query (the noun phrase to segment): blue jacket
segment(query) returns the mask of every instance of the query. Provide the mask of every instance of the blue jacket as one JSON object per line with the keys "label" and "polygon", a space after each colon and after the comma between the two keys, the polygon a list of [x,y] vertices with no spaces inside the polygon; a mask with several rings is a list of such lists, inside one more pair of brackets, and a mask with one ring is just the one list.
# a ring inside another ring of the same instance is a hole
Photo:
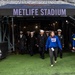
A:
{"label": "blue jacket", "polygon": [[72,46],[75,47],[75,34],[73,34],[72,37]]}
{"label": "blue jacket", "polygon": [[51,37],[53,38],[50,37],[49,36],[46,42],[46,49],[49,48],[58,48],[59,47],[62,51],[62,48],[59,38],[57,36]]}

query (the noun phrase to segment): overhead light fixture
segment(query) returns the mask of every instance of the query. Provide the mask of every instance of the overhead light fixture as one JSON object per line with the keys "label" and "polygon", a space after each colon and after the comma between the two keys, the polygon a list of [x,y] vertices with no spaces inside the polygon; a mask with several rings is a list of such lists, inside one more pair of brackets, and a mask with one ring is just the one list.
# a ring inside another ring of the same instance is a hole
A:
{"label": "overhead light fixture", "polygon": [[32,17],[35,18],[35,16]]}
{"label": "overhead light fixture", "polygon": [[54,23],[59,23],[57,21]]}
{"label": "overhead light fixture", "polygon": [[22,27],[25,29],[26,27],[27,26]]}
{"label": "overhead light fixture", "polygon": [[35,26],[35,29],[38,29],[38,26]]}
{"label": "overhead light fixture", "polygon": [[69,20],[66,20],[66,24],[68,21]]}
{"label": "overhead light fixture", "polygon": [[52,24],[55,26],[55,23]]}
{"label": "overhead light fixture", "polygon": [[69,22],[67,19],[66,21],[67,25]]}

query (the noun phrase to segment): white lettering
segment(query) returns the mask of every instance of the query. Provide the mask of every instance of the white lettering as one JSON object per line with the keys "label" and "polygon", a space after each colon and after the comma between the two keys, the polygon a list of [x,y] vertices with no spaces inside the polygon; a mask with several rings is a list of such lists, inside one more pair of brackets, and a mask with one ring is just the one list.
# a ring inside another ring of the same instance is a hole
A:
{"label": "white lettering", "polygon": [[13,9],[13,15],[17,16],[15,15],[23,16],[21,15],[26,16],[24,15],[29,16],[31,15],[32,17],[34,15],[35,16],[40,15],[38,16],[42,15],[41,16],[47,15],[52,16],[66,16],[66,9]]}
{"label": "white lettering", "polygon": [[44,15],[47,15],[47,9],[44,9],[45,13],[44,11]]}
{"label": "white lettering", "polygon": [[19,9],[19,14],[21,17],[22,13],[22,9]]}
{"label": "white lettering", "polygon": [[18,15],[18,9],[13,9],[13,15]]}
{"label": "white lettering", "polygon": [[38,15],[38,9],[35,9],[35,15]]}
{"label": "white lettering", "polygon": [[43,9],[40,10],[42,16],[43,14],[44,16],[44,12]]}
{"label": "white lettering", "polygon": [[65,15],[66,17],[66,9],[61,9],[62,13],[62,15]]}
{"label": "white lettering", "polygon": [[54,9],[51,9],[51,15],[54,15]]}
{"label": "white lettering", "polygon": [[34,15],[34,11],[36,10],[32,9],[31,11],[33,16]]}

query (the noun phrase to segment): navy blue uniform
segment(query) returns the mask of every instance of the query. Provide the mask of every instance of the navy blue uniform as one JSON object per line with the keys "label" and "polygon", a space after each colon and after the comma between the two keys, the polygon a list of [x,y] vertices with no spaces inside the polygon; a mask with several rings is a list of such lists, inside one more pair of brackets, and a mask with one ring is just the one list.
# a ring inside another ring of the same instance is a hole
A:
{"label": "navy blue uniform", "polygon": [[45,46],[45,41],[46,39],[44,35],[41,36],[40,34],[38,37],[38,43],[40,55],[40,56],[43,60],[44,58]]}
{"label": "navy blue uniform", "polygon": [[[64,40],[63,35],[58,35],[58,37],[61,43],[62,47],[64,46]],[[58,50],[58,54],[60,54],[60,58],[62,58],[62,54],[63,55],[61,50],[59,48]]]}
{"label": "navy blue uniform", "polygon": [[25,35],[21,35],[23,36],[18,40],[20,41],[19,44],[20,53],[23,54],[25,54],[27,47],[26,49],[26,45],[27,41],[26,43],[27,40]]}
{"label": "navy blue uniform", "polygon": [[30,35],[29,40],[29,52],[32,57],[34,53],[34,49],[35,41],[34,35],[32,38]]}

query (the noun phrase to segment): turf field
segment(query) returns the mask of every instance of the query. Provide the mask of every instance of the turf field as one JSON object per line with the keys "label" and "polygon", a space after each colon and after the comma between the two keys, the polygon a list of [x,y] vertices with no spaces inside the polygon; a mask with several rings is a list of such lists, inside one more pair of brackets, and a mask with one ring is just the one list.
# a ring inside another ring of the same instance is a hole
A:
{"label": "turf field", "polygon": [[7,57],[8,58],[1,61],[0,62],[0,75],[75,75],[75,53],[64,53],[64,55],[63,59],[60,59],[58,56],[58,62],[53,66],[55,67],[50,67],[50,62],[48,54],[46,54],[46,58],[43,60],[39,58],[39,54],[37,54],[32,57],[31,57],[28,55],[11,55]]}

